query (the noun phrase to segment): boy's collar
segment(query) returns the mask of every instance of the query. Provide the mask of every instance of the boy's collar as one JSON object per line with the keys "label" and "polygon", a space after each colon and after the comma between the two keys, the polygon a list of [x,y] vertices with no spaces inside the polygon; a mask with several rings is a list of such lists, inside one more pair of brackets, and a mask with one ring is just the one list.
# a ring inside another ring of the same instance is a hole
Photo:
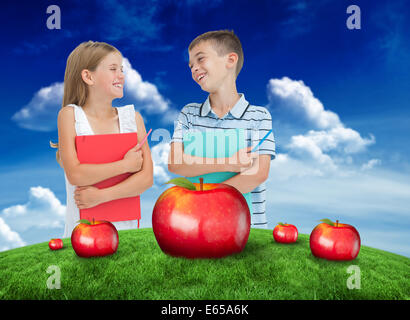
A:
{"label": "boy's collar", "polygon": [[[234,106],[229,112],[236,118],[239,119],[242,117],[246,110],[249,105],[249,103],[245,98],[244,94],[240,93],[239,92],[240,98]],[[207,98],[205,101],[201,106],[200,113],[201,116],[206,116],[211,110],[211,106],[209,100],[209,94]]]}

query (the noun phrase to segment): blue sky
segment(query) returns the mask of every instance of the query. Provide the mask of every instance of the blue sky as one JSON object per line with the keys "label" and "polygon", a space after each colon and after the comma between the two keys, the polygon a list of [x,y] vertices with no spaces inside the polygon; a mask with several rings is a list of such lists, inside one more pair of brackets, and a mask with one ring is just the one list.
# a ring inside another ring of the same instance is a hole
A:
{"label": "blue sky", "polygon": [[[362,236],[362,244],[410,256],[410,146],[408,142],[410,117],[410,42],[408,37],[410,5],[404,1],[354,1],[361,8],[361,30],[349,30],[346,26],[348,1],[112,1],[38,1],[2,2],[0,13],[3,26],[1,33],[4,48],[0,53],[2,62],[0,132],[3,151],[0,160],[0,250],[47,240],[52,237],[61,237],[63,232],[65,196],[64,174],[55,161],[55,151],[49,148],[49,140],[57,141],[56,117],[61,104],[61,93],[66,61],[70,52],[84,40],[105,41],[115,46],[124,54],[128,79],[138,79],[133,86],[125,87],[125,97],[112,103],[116,106],[132,103],[143,116],[147,128],[168,130],[172,135],[174,119],[186,103],[203,101],[207,95],[192,81],[187,63],[187,48],[191,40],[205,31],[232,28],[241,40],[246,61],[237,81],[237,88],[253,104],[267,107],[272,115],[278,155],[272,162],[267,186],[273,192],[267,203],[269,229],[284,220],[297,226],[302,233],[309,233],[321,218],[330,218],[354,225]],[[167,140],[149,141],[155,163],[155,186],[143,195],[143,227],[150,227],[152,209],[156,199],[164,189],[160,184],[172,176],[166,169]],[[61,30],[48,30],[46,8],[55,3],[61,8]],[[141,92],[149,93],[146,98],[141,98]],[[30,114],[30,118],[23,118],[24,112]]]}

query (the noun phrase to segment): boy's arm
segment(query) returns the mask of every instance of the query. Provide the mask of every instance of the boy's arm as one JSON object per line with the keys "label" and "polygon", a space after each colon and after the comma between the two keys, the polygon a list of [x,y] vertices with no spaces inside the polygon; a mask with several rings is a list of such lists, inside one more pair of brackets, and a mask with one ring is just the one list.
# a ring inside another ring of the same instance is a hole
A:
{"label": "boy's arm", "polygon": [[258,133],[259,141],[257,149],[258,156],[251,168],[225,181],[224,183],[233,186],[243,193],[247,193],[250,192],[265,181],[266,181],[269,175],[270,165],[270,161],[275,158],[275,141],[273,131],[263,140],[267,132],[272,131],[272,118],[270,112],[264,108],[259,109],[264,112],[259,115],[261,116],[258,127]]}
{"label": "boy's arm", "polygon": [[266,154],[260,154],[255,160],[252,166],[248,169],[223,182],[225,184],[231,185],[237,189],[242,193],[246,193],[250,192],[265,181],[266,181],[269,175],[271,156]]}
{"label": "boy's arm", "polygon": [[223,159],[219,159],[217,163],[215,158],[204,158],[190,155],[184,153],[183,138],[185,134],[189,129],[190,123],[188,118],[190,105],[186,105],[181,111],[176,122],[174,133],[170,145],[170,150],[168,160],[168,170],[173,173],[186,177],[190,177],[213,172],[218,172],[231,171],[238,172],[239,170],[234,166],[230,164],[227,158]]}
{"label": "boy's arm", "polygon": [[188,119],[189,109],[189,105],[186,105],[181,111],[176,122],[176,126],[170,145],[170,150],[168,160],[168,170],[173,173],[187,177],[191,177],[216,172],[239,172],[245,168],[249,168],[251,164],[251,158],[257,156],[252,153],[246,153],[244,149],[228,158],[205,158],[191,155],[184,153],[183,137],[190,127],[190,123]]}
{"label": "boy's arm", "polygon": [[186,177],[190,177],[213,172],[221,172],[230,170],[224,161],[223,163],[215,163],[215,159],[205,158],[184,154],[183,138],[186,132],[189,130],[190,124],[188,117],[190,105],[186,105],[181,111],[175,123],[176,125],[170,145],[170,150],[168,158],[168,170],[173,173]]}
{"label": "boy's arm", "polygon": [[104,164],[80,164],[77,157],[75,146],[75,137],[76,135],[74,121],[75,123],[73,107],[63,107],[58,114],[58,125],[59,147],[59,151],[62,164],[68,179],[72,185],[81,186],[91,185],[107,179],[127,172],[126,167],[123,160]]}
{"label": "boy's arm", "polygon": [[240,172],[240,167],[236,164],[232,163],[229,158],[205,158],[194,156],[189,155],[184,153],[184,148],[182,142],[172,142],[170,148],[169,156],[168,161],[168,170],[173,173],[183,176],[187,177],[191,177],[205,174],[215,172],[224,172],[228,171],[233,172]]}

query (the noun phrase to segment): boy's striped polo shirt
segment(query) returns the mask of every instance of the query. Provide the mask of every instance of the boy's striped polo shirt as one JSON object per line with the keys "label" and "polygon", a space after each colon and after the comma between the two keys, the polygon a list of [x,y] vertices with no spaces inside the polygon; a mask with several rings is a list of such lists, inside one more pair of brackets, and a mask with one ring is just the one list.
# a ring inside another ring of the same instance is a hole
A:
{"label": "boy's striped polo shirt", "polygon": [[[182,109],[176,122],[173,136],[171,142],[179,142],[183,143],[183,137],[189,130],[202,131],[211,130],[238,129],[246,129],[246,140],[247,146],[255,146],[272,128],[272,120],[270,112],[264,107],[251,105],[245,98],[244,94],[240,94],[240,98],[231,110],[221,119],[215,114],[210,105],[209,96],[203,104],[193,103],[188,104]],[[251,227],[258,228],[267,228],[266,207],[266,184],[263,183],[251,191],[252,208],[251,223]],[[275,157],[275,142],[273,132],[265,139],[256,151],[260,154],[266,154],[270,155],[272,161]]]}

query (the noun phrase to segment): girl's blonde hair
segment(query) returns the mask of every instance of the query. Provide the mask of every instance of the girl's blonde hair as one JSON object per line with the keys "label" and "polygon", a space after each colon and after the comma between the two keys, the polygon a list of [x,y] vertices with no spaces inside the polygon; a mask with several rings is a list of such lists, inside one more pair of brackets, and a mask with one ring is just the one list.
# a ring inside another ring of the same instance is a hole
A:
{"label": "girl's blonde hair", "polygon": [[[84,42],[77,46],[70,54],[67,60],[64,81],[64,88],[62,108],[70,104],[75,104],[81,106],[85,104],[89,93],[88,85],[83,80],[81,74],[82,70],[86,69],[91,71],[95,71],[100,62],[110,53],[115,52],[121,54],[121,52],[113,46],[104,42],[100,42],[88,41],[89,42]],[[58,147],[58,143],[54,143],[50,140],[50,146],[53,148],[57,148],[56,157],[57,162],[61,165],[60,157]]]}

